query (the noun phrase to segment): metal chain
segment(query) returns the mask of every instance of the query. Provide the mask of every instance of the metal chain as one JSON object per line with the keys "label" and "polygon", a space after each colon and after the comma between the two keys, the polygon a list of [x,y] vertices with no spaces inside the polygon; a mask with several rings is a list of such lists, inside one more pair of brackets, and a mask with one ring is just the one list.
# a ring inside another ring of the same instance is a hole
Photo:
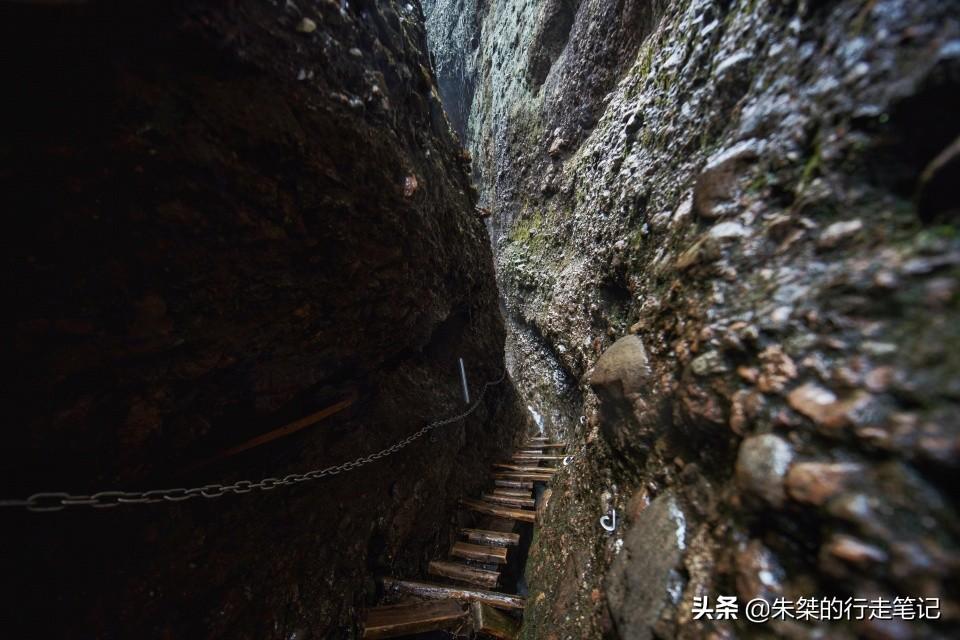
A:
{"label": "metal chain", "polygon": [[465,419],[479,407],[489,387],[496,386],[506,378],[505,370],[499,379],[485,383],[475,403],[462,413],[451,417],[429,423],[411,435],[379,451],[341,464],[297,474],[288,474],[282,478],[268,477],[257,482],[243,480],[228,484],[208,484],[201,487],[162,489],[139,492],[113,491],[103,491],[88,495],[74,495],[64,492],[46,492],[36,493],[23,500],[0,500],[0,507],[24,507],[30,511],[39,512],[59,511],[72,506],[89,506],[95,508],[110,508],[126,504],[148,504],[164,502],[178,502],[200,497],[211,499],[230,494],[243,494],[255,491],[266,491],[332,476],[356,469],[396,453],[408,446],[434,429]]}

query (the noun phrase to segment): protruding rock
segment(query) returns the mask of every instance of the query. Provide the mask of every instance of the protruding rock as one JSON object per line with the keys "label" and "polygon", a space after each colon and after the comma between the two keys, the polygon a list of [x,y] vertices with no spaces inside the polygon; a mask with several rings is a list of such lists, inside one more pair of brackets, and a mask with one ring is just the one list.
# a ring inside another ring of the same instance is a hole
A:
{"label": "protruding rock", "polygon": [[315,21],[307,17],[303,17],[299,22],[296,28],[298,32],[305,33],[311,33],[315,31],[317,27]]}
{"label": "protruding rock", "polygon": [[797,501],[818,506],[824,504],[828,499],[842,491],[852,479],[863,472],[862,466],[854,463],[835,463],[801,462],[791,466],[786,478],[786,486],[789,496]]}
{"label": "protruding rock", "polygon": [[728,240],[745,237],[749,234],[749,229],[738,222],[733,221],[719,222],[709,230],[709,236],[716,240]]}
{"label": "protruding rock", "polygon": [[553,158],[557,158],[561,153],[567,142],[561,137],[557,137],[552,143],[548,150],[548,154]]}
{"label": "protruding rock", "polygon": [[551,488],[546,488],[541,495],[536,508],[536,518],[537,522],[542,524],[549,506],[553,491]]}
{"label": "protruding rock", "polygon": [[831,429],[838,429],[852,424],[858,411],[864,408],[871,398],[870,394],[861,390],[855,391],[842,399],[831,391],[813,383],[807,383],[795,389],[788,394],[788,401],[791,407],[808,417],[819,425]]}
{"label": "protruding rock", "polygon": [[646,640],[652,637],[652,629],[670,598],[671,576],[680,565],[682,554],[686,546],[686,518],[672,493],[666,493],[655,500],[641,513],[638,519],[625,534],[623,550],[617,555],[607,575],[605,592],[610,613],[621,639]]}
{"label": "protruding rock", "polygon": [[747,426],[758,414],[764,404],[764,399],[761,393],[754,390],[741,389],[732,396],[731,401],[729,423],[732,430],[736,433],[740,435],[744,434]]}
{"label": "protruding rock", "polygon": [[752,52],[742,50],[733,53],[722,60],[716,65],[714,72],[717,93],[723,97],[727,103],[740,97],[748,84],[750,67],[755,58]]}
{"label": "protruding rock", "polygon": [[590,378],[590,385],[600,393],[613,398],[625,398],[632,394],[640,393],[648,387],[648,370],[647,357],[643,342],[638,336],[630,334],[619,339],[604,352],[597,362]]}
{"label": "protruding rock", "polygon": [[699,238],[677,258],[676,264],[676,268],[682,271],[698,264],[702,264],[712,262],[718,260],[721,256],[720,247],[716,239],[708,234],[704,234]]}
{"label": "protruding rock", "polygon": [[419,187],[419,182],[416,176],[411,174],[407,176],[404,180],[403,193],[405,198],[411,198],[415,194]]}
{"label": "protruding rock", "polygon": [[758,140],[750,139],[742,142],[712,157],[697,179],[694,190],[694,207],[698,215],[704,218],[713,219],[732,213],[733,209],[731,201],[734,197],[737,177],[742,168],[759,157],[761,144]]}
{"label": "protruding rock", "polygon": [[722,373],[729,369],[721,354],[717,351],[711,350],[693,359],[690,364],[692,371],[699,376],[705,376]]}
{"label": "protruding rock", "polygon": [[861,231],[863,227],[863,222],[859,219],[854,219],[834,223],[828,226],[820,236],[817,242],[818,248],[825,249],[833,248],[852,237]]}
{"label": "protruding rock", "polygon": [[785,502],[784,478],[794,455],[793,449],[784,439],[772,434],[763,434],[748,438],[741,444],[736,463],[736,481],[743,491],[761,499],[772,506],[779,507]]}
{"label": "protruding rock", "polygon": [[888,556],[883,550],[851,536],[836,533],[821,549],[821,558],[828,556],[838,559],[861,569],[875,563],[885,562]]}
{"label": "protruding rock", "polygon": [[737,573],[736,578],[737,593],[745,602],[758,597],[771,601],[783,594],[784,570],[774,554],[758,540],[753,540],[737,553],[735,560]]}
{"label": "protruding rock", "polygon": [[797,369],[795,363],[778,344],[765,349],[760,355],[762,366],[761,372],[757,380],[758,389],[765,393],[778,393],[782,391],[788,382],[797,376]]}

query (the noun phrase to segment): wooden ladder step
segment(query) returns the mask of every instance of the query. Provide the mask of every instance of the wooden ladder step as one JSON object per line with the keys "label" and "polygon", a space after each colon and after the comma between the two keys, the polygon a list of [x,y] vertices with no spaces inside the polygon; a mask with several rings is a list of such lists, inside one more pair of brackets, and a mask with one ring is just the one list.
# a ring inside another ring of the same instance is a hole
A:
{"label": "wooden ladder step", "polygon": [[494,466],[502,469],[524,473],[528,473],[549,474],[557,472],[559,469],[552,467],[526,466],[522,465],[503,463],[495,463]]}
{"label": "wooden ladder step", "polygon": [[481,633],[498,640],[516,640],[519,633],[519,622],[498,611],[492,607],[482,602],[473,602],[470,606],[470,614],[474,633]]}
{"label": "wooden ladder step", "polygon": [[516,461],[537,461],[560,460],[564,459],[567,456],[561,455],[535,454],[528,454],[516,453],[512,455],[512,459]]}
{"label": "wooden ladder step", "polygon": [[527,497],[505,496],[501,495],[484,493],[481,497],[486,501],[516,507],[535,507],[535,499]]}
{"label": "wooden ladder step", "polygon": [[552,474],[525,473],[517,472],[503,472],[494,474],[494,479],[505,480],[523,481],[534,482],[549,482],[552,478]]}
{"label": "wooden ladder step", "polygon": [[495,482],[495,486],[521,489],[533,489],[533,482],[527,481],[515,480],[497,479]]}
{"label": "wooden ladder step", "polygon": [[463,563],[435,560],[428,563],[428,574],[439,576],[454,580],[490,588],[496,588],[499,581],[499,572],[472,567]]}
{"label": "wooden ladder step", "polygon": [[497,487],[493,491],[494,495],[506,496],[524,498],[532,498],[533,494],[531,490],[527,489],[514,489]]}
{"label": "wooden ladder step", "polygon": [[520,537],[519,534],[478,529],[465,528],[460,531],[467,539],[474,543],[501,546],[518,546]]}
{"label": "wooden ladder step", "polygon": [[478,500],[477,499],[461,499],[461,504],[471,510],[488,515],[531,523],[535,522],[536,512],[502,506]]}
{"label": "wooden ladder step", "polygon": [[453,599],[468,602],[481,602],[500,609],[513,610],[523,610],[525,602],[524,598],[520,596],[489,591],[469,589],[465,588],[414,581],[401,580],[389,577],[383,577],[381,581],[386,592],[390,593],[415,596],[421,598],[434,600]]}
{"label": "wooden ladder step", "polygon": [[462,623],[468,616],[468,612],[460,602],[454,599],[441,600],[375,607],[367,611],[362,638],[373,639],[392,638],[422,632],[450,629]]}
{"label": "wooden ladder step", "polygon": [[462,542],[455,542],[449,551],[452,556],[469,560],[499,564],[506,564],[507,560],[507,549],[504,547]]}

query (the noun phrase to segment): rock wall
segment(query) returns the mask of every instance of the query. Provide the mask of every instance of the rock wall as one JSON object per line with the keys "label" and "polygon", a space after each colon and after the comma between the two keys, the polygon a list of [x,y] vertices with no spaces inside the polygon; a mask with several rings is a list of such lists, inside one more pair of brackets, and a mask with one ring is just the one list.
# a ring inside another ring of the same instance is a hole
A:
{"label": "rock wall", "polygon": [[[464,411],[456,358],[464,357],[474,397],[503,371],[504,329],[497,305],[492,258],[461,153],[444,116],[429,63],[422,14],[416,3],[312,0],[156,1],[142,2],[4,3],[0,10],[0,66],[12,94],[0,107],[7,132],[0,140],[0,191],[7,222],[3,277],[5,401],[2,498],[21,498],[38,491],[141,490],[276,478],[346,462],[394,444],[432,420]],[[490,389],[469,419],[437,429],[396,454],[341,475],[265,492],[178,503],[40,513],[4,509],[3,581],[8,595],[5,636],[56,638],[354,638],[357,611],[375,598],[374,575],[417,576],[423,561],[447,547],[449,517],[460,494],[477,489],[494,454],[507,445],[522,420],[510,380]],[[293,435],[223,458],[218,453],[345,399],[356,398],[349,408]]]}
{"label": "rock wall", "polygon": [[[956,181],[960,70],[960,22],[947,3],[916,1],[547,1],[476,3],[479,47],[469,60],[475,94],[466,135],[480,178],[480,200],[494,211],[490,229],[510,331],[507,356],[527,401],[553,432],[574,442],[578,456],[560,475],[527,570],[531,593],[525,617],[525,637],[856,637],[949,637],[956,629],[960,530],[951,483],[960,461],[958,314],[960,262]],[[940,597],[941,621],[781,621],[759,626],[744,621],[692,619],[695,595],[752,597]],[[432,48],[454,58],[457,46],[430,20]],[[622,521],[608,536],[597,521],[615,507]]]}

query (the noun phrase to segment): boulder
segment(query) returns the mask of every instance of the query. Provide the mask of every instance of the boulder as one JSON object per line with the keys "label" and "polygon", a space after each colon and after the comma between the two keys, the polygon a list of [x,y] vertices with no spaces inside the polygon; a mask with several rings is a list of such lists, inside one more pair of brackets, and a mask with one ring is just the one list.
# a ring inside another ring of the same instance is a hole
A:
{"label": "boulder", "polygon": [[590,378],[590,384],[601,398],[622,399],[643,392],[648,386],[647,380],[649,372],[646,352],[642,341],[637,335],[628,335],[618,340],[602,354],[595,366]]}

